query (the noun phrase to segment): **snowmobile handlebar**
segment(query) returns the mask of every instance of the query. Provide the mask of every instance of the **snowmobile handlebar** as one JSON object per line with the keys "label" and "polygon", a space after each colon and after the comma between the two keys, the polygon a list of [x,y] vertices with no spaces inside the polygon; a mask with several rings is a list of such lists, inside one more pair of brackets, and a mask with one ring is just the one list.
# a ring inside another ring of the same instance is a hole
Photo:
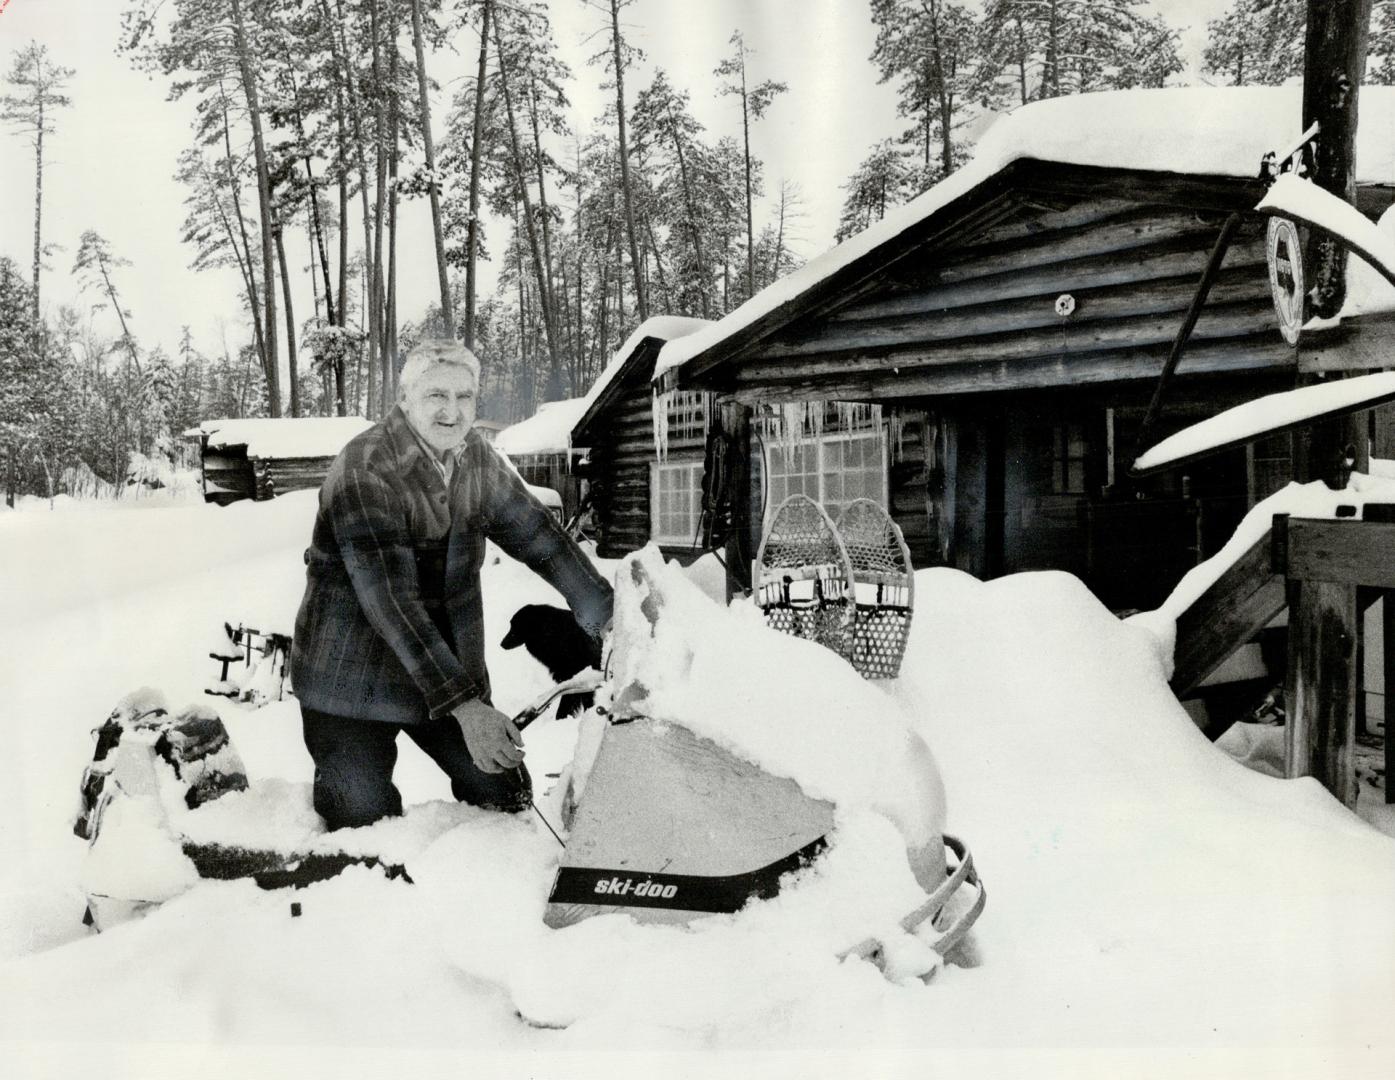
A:
{"label": "snowmobile handlebar", "polygon": [[587,668],[567,680],[552,687],[514,717],[513,722],[519,731],[523,730],[541,715],[553,701],[567,693],[583,693],[592,692],[598,688],[603,680],[601,672],[594,668]]}

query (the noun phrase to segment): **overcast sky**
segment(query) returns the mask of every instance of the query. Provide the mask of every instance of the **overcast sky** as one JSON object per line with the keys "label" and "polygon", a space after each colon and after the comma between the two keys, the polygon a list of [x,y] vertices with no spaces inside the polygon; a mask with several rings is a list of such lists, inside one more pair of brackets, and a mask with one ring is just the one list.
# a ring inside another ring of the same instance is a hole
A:
{"label": "overcast sky", "polygon": [[[145,347],[161,344],[173,352],[183,324],[192,327],[197,345],[210,354],[221,349],[220,320],[233,351],[248,338],[236,271],[189,272],[190,250],[179,243],[185,191],[173,178],[178,155],[190,142],[191,103],[166,101],[168,83],[136,72],[114,49],[124,0],[0,0],[0,64],[7,73],[15,50],[33,39],[46,44],[54,61],[76,69],[68,90],[74,104],[57,117],[58,131],[45,143],[44,240],[59,245],[43,278],[43,307],[100,299],[79,298],[70,271],[81,231],[96,228],[132,265],[121,270],[118,284],[134,317],[131,328]],[[769,191],[788,178],[803,192],[805,215],[796,233],[796,250],[807,259],[830,246],[843,194],[839,187],[875,142],[901,130],[892,87],[879,85],[869,58],[875,36],[865,0],[638,0],[627,12],[627,38],[647,54],[643,66],[626,80],[629,101],[661,65],[674,84],[691,92],[693,111],[712,137],[740,134],[737,100],[717,95],[712,69],[725,53],[731,30],[740,27],[753,50],[752,79],[780,79],[790,86],[753,132],[753,151],[766,161]],[[605,42],[591,37],[605,26],[600,12],[583,0],[550,0],[556,38],[575,76],[571,92],[575,125],[587,130],[602,108],[602,70],[585,62]],[[16,260],[27,278],[32,254],[33,156],[28,139],[0,133],[0,253]],[[418,318],[436,291],[427,203],[421,199],[403,204],[399,305],[405,319]],[[1181,31],[1193,82],[1207,20],[1228,7],[1228,0],[1159,0],[1155,6]],[[466,38],[459,53],[428,56],[428,71],[448,95],[474,69],[473,44]],[[308,239],[287,233],[293,267],[309,261]],[[301,282],[304,295],[295,296],[298,323],[311,314],[309,287]],[[120,330],[109,310],[98,316],[100,327],[113,336]],[[436,131],[442,130],[444,102],[436,108]],[[486,287],[493,288],[493,270],[485,267]]]}

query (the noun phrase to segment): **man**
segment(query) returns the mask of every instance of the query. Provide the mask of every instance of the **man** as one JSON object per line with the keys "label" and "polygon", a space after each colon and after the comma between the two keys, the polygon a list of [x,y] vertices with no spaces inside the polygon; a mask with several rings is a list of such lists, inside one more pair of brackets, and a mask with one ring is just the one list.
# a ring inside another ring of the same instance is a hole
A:
{"label": "man", "polygon": [[294,630],[291,677],[301,705],[305,743],[315,763],[314,806],[330,828],[358,826],[401,811],[401,798],[392,782],[398,731],[405,733],[449,775],[456,799],[489,808],[518,812],[531,804],[531,790],[519,733],[507,716],[492,707],[484,653],[480,576],[486,537],[541,575],[561,593],[594,643],[611,617],[611,590],[595,568],[501,456],[472,429],[476,413],[480,366],[471,352],[455,342],[425,342],[410,351],[400,375],[400,400],[385,419],[350,442],[338,456],[322,486],[311,546],[306,553],[307,585]]}

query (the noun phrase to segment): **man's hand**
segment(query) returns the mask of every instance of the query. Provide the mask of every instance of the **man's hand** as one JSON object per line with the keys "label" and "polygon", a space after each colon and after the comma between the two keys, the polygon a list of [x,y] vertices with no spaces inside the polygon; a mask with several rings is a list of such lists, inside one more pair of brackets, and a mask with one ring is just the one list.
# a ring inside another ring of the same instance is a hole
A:
{"label": "man's hand", "polygon": [[473,762],[482,772],[493,774],[516,768],[523,762],[524,754],[520,732],[508,716],[479,699],[472,699],[455,708],[451,713],[459,724]]}

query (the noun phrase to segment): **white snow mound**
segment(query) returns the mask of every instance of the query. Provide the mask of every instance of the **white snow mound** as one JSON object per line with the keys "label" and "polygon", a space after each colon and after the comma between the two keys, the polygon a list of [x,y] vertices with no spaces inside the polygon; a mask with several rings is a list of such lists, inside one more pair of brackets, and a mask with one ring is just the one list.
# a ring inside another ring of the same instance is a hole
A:
{"label": "white snow mound", "polygon": [[820,645],[770,630],[751,606],[723,607],[714,602],[675,565],[666,563],[652,544],[624,560],[616,573],[611,707],[620,715],[640,715],[681,724],[774,775],[794,779],[806,793],[841,807],[870,809],[894,821],[910,847],[918,847],[943,832],[945,813],[943,785],[934,758],[899,705],[880,687],[863,679],[845,660]]}

